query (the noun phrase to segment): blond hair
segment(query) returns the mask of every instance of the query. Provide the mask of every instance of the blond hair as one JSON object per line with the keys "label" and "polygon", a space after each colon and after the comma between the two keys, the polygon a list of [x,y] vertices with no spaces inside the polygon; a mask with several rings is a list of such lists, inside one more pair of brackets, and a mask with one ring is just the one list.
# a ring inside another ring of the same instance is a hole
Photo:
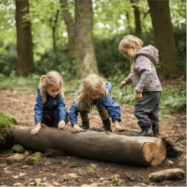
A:
{"label": "blond hair", "polygon": [[92,107],[92,98],[90,96],[92,92],[96,92],[99,96],[99,99],[104,98],[106,92],[106,96],[109,97],[109,92],[106,88],[106,81],[105,81],[100,77],[97,75],[93,73],[92,73],[88,75],[83,79],[83,82],[80,89],[77,92],[77,94],[78,98],[74,101],[79,104],[80,104],[79,108],[81,109],[79,110],[90,110]]}
{"label": "blond hair", "polygon": [[136,47],[137,49],[141,49],[143,44],[142,40],[132,35],[128,35],[124,37],[121,41],[119,45],[119,48],[120,52],[124,53],[123,52],[123,51],[125,48],[129,48],[134,47],[134,48]]}
{"label": "blond hair", "polygon": [[60,93],[59,94],[63,97],[64,97],[63,84],[63,79],[61,75],[58,72],[54,71],[50,71],[52,72],[48,72],[46,75],[42,75],[40,79],[39,85],[40,91],[40,93],[42,97],[42,103],[45,103],[47,98],[46,97],[46,89],[51,86],[54,85],[60,85],[61,87]]}

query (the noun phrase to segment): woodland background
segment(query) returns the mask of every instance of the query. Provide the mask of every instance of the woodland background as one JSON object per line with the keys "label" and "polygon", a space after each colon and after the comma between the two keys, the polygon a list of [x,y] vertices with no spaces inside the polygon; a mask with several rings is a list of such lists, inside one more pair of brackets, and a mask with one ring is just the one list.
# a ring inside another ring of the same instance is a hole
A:
{"label": "woodland background", "polygon": [[[97,161],[74,156],[66,153],[58,156],[45,155],[40,164],[28,166],[23,162],[7,166],[6,159],[15,154],[12,149],[4,151],[0,150],[0,185],[7,186],[89,186],[186,186],[186,177],[182,180],[165,180],[161,182],[151,182],[148,175],[152,172],[170,168],[182,168],[186,174],[186,0],[180,0],[0,0],[0,110],[8,114],[14,115],[21,127],[35,127],[34,114],[34,107],[36,102],[37,92],[36,88],[42,75],[52,70],[58,71],[63,76],[67,110],[69,111],[76,91],[80,86],[85,75],[91,72],[97,73],[112,84],[112,96],[121,108],[121,127],[133,131],[140,132],[140,128],[137,124],[137,120],[133,113],[135,100],[135,92],[132,84],[123,89],[123,94],[119,88],[119,84],[129,73],[132,62],[118,51],[118,47],[121,40],[125,35],[130,34],[137,36],[143,40],[145,46],[150,44],[156,46],[159,50],[160,59],[156,67],[163,88],[159,110],[160,126],[160,137],[165,138],[181,151],[181,155],[175,158],[168,157],[160,166],[144,168],[137,166],[125,165]],[[94,105],[90,115],[91,126],[100,128],[103,123]],[[78,125],[81,125],[81,119],[78,115]],[[114,123],[111,127],[114,131]],[[26,151],[31,154],[30,150]]]}
{"label": "woodland background", "polygon": [[[118,47],[120,41],[125,35],[130,34],[137,36],[143,40],[145,46],[150,44],[156,46],[159,50],[160,60],[156,67],[163,86],[162,98],[160,110],[161,119],[169,115],[174,112],[186,111],[186,0],[165,0],[163,1],[155,0],[71,0],[13,0],[0,0],[0,81],[0,88],[11,88],[14,86],[38,86],[40,76],[52,70],[58,71],[63,76],[65,90],[67,95],[73,95],[80,86],[83,77],[90,72],[96,73],[105,78],[112,83],[113,88],[112,93],[116,101],[130,104],[134,103],[134,90],[131,84],[127,86],[127,94],[125,95],[119,90],[118,85],[129,73],[130,67],[132,62],[125,56],[119,52]],[[168,81],[170,86],[167,86]]]}

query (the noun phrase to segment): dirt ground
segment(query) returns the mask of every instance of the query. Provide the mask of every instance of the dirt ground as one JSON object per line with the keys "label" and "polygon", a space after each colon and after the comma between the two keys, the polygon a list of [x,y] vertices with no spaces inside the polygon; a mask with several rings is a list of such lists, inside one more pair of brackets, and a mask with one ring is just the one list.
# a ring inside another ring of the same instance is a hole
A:
{"label": "dirt ground", "polygon": [[[168,158],[160,165],[156,167],[148,167],[146,168],[134,165],[111,163],[103,162],[76,157],[72,155],[63,154],[57,156],[49,155],[43,158],[40,165],[27,165],[23,162],[11,165],[7,165],[6,158],[15,154],[11,149],[1,152],[0,153],[0,186],[34,186],[38,185],[53,186],[87,186],[85,185],[94,186],[186,186],[186,177],[181,180],[166,180],[162,182],[149,182],[149,174],[156,171],[173,168],[179,168],[184,170],[186,176],[186,113],[175,114],[168,118],[166,118],[160,122],[160,137],[166,137],[177,149],[182,151],[181,155],[175,158]],[[1,100],[0,108],[3,112],[14,115],[21,126],[31,127],[35,127],[34,116],[34,107],[36,100],[36,89],[31,87],[25,88],[17,88],[10,90],[0,90],[0,102]],[[137,121],[133,113],[134,106],[119,103],[121,107],[121,117],[122,121],[120,124],[122,128],[134,131],[141,131],[137,124]],[[94,109],[90,114],[91,127],[101,127],[102,123],[100,117]],[[66,96],[66,109],[69,111],[73,98]],[[87,173],[87,166],[90,166],[94,169],[95,173]],[[78,117],[78,124],[81,125],[80,117]],[[114,131],[114,124],[112,124],[112,128]]]}

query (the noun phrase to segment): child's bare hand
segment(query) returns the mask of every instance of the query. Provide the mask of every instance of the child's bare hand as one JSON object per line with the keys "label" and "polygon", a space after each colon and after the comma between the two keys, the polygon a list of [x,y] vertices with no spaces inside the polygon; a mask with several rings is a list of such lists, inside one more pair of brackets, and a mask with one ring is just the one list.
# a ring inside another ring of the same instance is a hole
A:
{"label": "child's bare hand", "polygon": [[121,125],[120,127],[118,120],[116,120],[114,121],[115,125],[115,129],[118,133],[121,129]]}
{"label": "child's bare hand", "polygon": [[31,132],[32,135],[38,134],[38,133],[41,128],[41,123],[37,123],[37,125]]}
{"label": "child's bare hand", "polygon": [[136,100],[139,101],[143,100],[142,93],[137,91],[136,92]]}
{"label": "child's bare hand", "polygon": [[80,125],[75,124],[73,125],[74,129],[75,129],[80,132],[85,130],[83,130],[83,129],[78,126]]}
{"label": "child's bare hand", "polygon": [[122,92],[123,87],[127,85],[126,81],[122,81],[119,86],[119,88]]}
{"label": "child's bare hand", "polygon": [[63,129],[65,126],[65,121],[61,121],[58,123],[58,127],[59,129]]}

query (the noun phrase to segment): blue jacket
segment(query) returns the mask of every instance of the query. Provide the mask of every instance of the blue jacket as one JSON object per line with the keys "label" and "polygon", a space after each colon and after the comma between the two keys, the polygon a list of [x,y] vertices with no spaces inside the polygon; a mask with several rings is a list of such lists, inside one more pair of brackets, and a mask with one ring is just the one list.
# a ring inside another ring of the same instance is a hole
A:
{"label": "blue jacket", "polygon": [[[106,96],[106,92],[105,94],[105,97],[100,99],[101,104],[103,104],[106,108],[108,111],[109,116],[112,118],[112,122],[114,122],[116,120],[121,121],[120,115],[121,116],[120,106],[116,103],[114,101],[112,98],[112,97],[109,93],[109,97]],[[77,106],[77,105],[74,100],[70,109],[69,116],[70,120],[72,125],[77,124],[77,118],[79,110],[78,110],[76,106]],[[112,86],[108,81],[106,84],[106,88],[110,91],[108,92],[111,93]]]}
{"label": "blue jacket", "polygon": [[42,100],[42,98],[40,94],[40,90],[37,86],[38,94],[36,101],[37,102],[34,109],[35,110],[35,114],[34,116],[36,124],[38,122],[42,122],[43,113],[44,114],[46,114],[52,117],[54,109],[59,111],[59,121],[63,121],[62,120],[66,121],[66,117],[68,113],[66,109],[65,102],[64,103],[65,98],[63,98],[58,94],[55,98],[51,97],[47,92],[47,99],[45,103],[43,105]]}

